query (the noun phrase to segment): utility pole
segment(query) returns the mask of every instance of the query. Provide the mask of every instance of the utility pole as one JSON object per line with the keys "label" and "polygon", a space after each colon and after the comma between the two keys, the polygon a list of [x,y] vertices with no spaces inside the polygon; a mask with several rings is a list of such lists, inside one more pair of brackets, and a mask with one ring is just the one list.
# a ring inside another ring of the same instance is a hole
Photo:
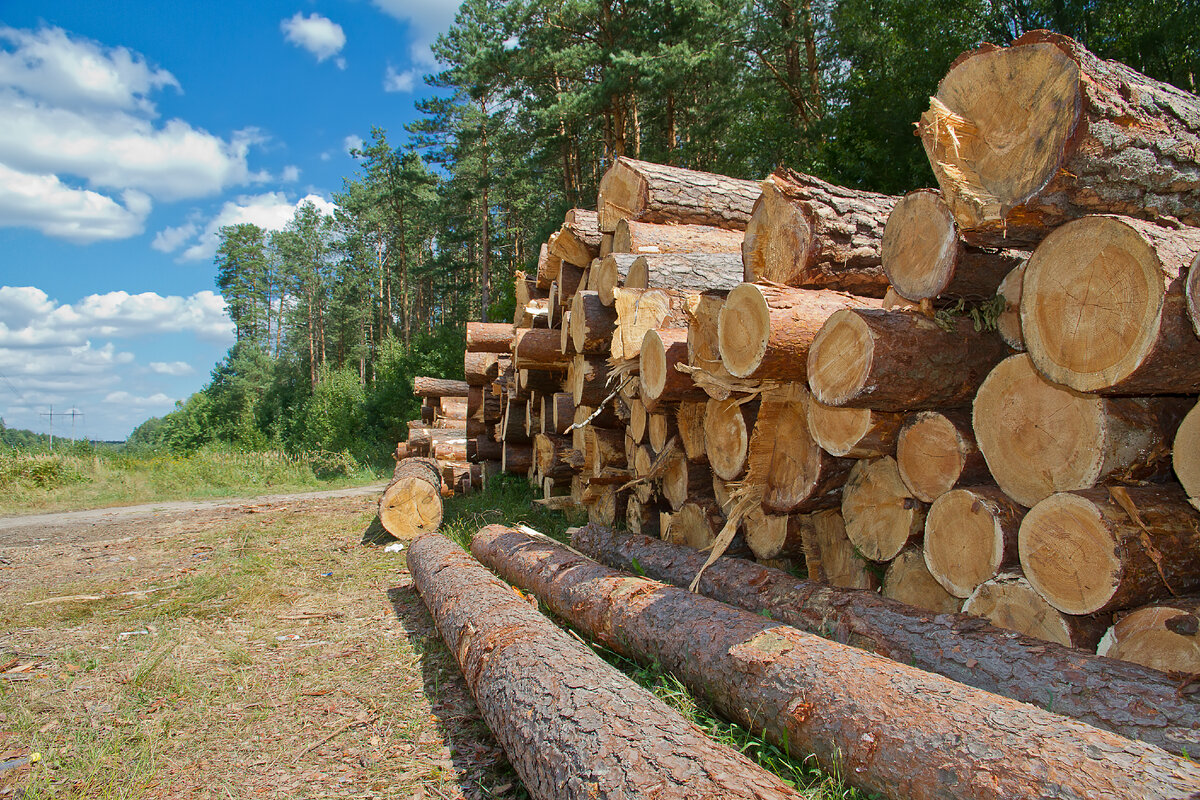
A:
{"label": "utility pole", "polygon": [[48,418],[50,428],[49,432],[50,442],[50,449],[53,453],[53,421],[54,417],[65,417],[70,416],[72,423],[72,430],[71,439],[73,444],[75,437],[75,418],[84,416],[83,412],[78,411],[78,409],[73,406],[69,412],[54,412],[52,403],[48,412],[44,412],[39,415]]}

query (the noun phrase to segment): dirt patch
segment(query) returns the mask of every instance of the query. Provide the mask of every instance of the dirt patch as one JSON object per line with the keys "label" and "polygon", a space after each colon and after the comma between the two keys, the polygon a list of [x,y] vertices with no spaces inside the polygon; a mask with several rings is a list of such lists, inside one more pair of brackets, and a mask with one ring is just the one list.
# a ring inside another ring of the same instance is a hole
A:
{"label": "dirt patch", "polygon": [[374,495],[355,497],[261,500],[245,505],[157,513],[154,517],[11,529],[0,534],[0,686],[0,761],[40,753],[39,763],[0,771],[0,797],[372,797],[479,798],[523,795],[524,791],[485,727],[408,577],[403,555],[359,544],[373,517]]}

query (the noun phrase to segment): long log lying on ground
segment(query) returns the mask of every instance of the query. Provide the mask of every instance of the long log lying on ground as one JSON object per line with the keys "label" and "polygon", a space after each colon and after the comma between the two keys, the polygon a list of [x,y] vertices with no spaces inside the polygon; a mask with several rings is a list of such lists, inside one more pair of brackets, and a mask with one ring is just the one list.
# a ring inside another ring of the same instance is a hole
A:
{"label": "long log lying on ground", "polygon": [[488,352],[500,354],[507,354],[511,351],[514,333],[512,324],[504,323],[467,322],[466,327],[467,352]]}
{"label": "long log lying on ground", "polygon": [[613,232],[621,219],[643,220],[649,222],[705,224],[735,230],[744,230],[761,189],[756,182],[636,160],[622,155],[606,172],[600,182],[597,207],[600,230]]}
{"label": "long log lying on ground", "polygon": [[[527,604],[456,545],[441,536],[425,536],[413,543],[407,559],[415,584],[463,674],[480,711],[531,795],[536,798],[622,798],[638,796],[677,798],[713,797],[782,800],[800,795],[729,747],[715,742],[656,697],[640,687]],[[529,714],[531,707],[547,713]]]}
{"label": "long log lying on ground", "polygon": [[624,284],[625,288],[667,288],[691,293],[714,290],[730,290],[742,282],[742,270],[740,257],[731,253],[694,253],[688,252],[639,257],[630,266]]}
{"label": "long log lying on ground", "polygon": [[614,236],[613,253],[627,253],[641,256],[651,254],[720,253],[737,254],[742,244],[743,236],[742,232],[701,225],[668,225],[622,220],[618,225]]}
{"label": "long log lying on ground", "polygon": [[[842,589],[802,579],[740,559],[720,558],[703,572],[698,589],[703,594],[756,613],[769,612],[773,619],[945,676],[962,683],[1052,710],[1134,739],[1146,741],[1176,753],[1195,753],[1200,746],[1200,696],[1178,692],[1178,682],[1162,673],[1133,664],[1106,659],[1025,636],[1016,636],[963,614],[931,615],[866,591]],[[705,562],[706,555],[647,537],[626,535],[590,525],[574,532],[571,545],[617,569],[632,569],[635,559],[645,576],[685,588]]]}
{"label": "long log lying on ground", "polygon": [[1200,786],[1200,766],[1155,747],[853,648],[688,592],[608,569],[549,540],[498,527],[485,528],[472,539],[472,552],[489,567],[544,601],[551,610],[603,644],[640,661],[658,663],[705,696],[727,717],[754,729],[779,746],[815,754],[819,763],[840,767],[849,782],[865,790],[916,800],[952,797],[969,799],[1101,796],[1188,797]]}
{"label": "long log lying on ground", "polygon": [[422,376],[415,376],[413,382],[415,395],[425,398],[456,397],[467,398],[469,387],[466,381]]}
{"label": "long log lying on ground", "polygon": [[407,458],[397,463],[392,479],[382,494],[378,506],[379,521],[388,532],[399,538],[410,538],[419,534],[436,531],[441,524],[443,511],[441,497],[442,482],[437,462],[429,458]]}
{"label": "long log lying on ground", "polygon": [[840,290],[864,296],[882,297],[889,283],[881,265],[880,249],[885,223],[897,197],[835,186],[812,176],[781,168],[763,182],[761,196],[755,204],[742,249],[745,281],[765,280],[797,287]]}
{"label": "long log lying on ground", "polygon": [[1200,259],[1200,228],[1174,228],[1127,217],[1092,216],[1066,224],[1047,237],[1029,259],[1022,282],[1021,325],[1025,346],[1040,371],[1050,380],[1083,391],[1119,395],[1193,393],[1200,391],[1200,344],[1188,314],[1184,291],[1188,269]]}
{"label": "long log lying on ground", "polygon": [[967,240],[981,246],[1008,247],[1035,244],[1054,227],[1074,218],[1096,213],[1121,213],[1149,218],[1172,217],[1200,225],[1200,190],[1194,181],[1182,181],[1179,176],[1200,170],[1200,98],[1141,74],[1117,61],[1102,61],[1070,38],[1045,31],[1030,31],[1002,49],[989,44],[960,56],[943,79],[918,129],[937,180]]}

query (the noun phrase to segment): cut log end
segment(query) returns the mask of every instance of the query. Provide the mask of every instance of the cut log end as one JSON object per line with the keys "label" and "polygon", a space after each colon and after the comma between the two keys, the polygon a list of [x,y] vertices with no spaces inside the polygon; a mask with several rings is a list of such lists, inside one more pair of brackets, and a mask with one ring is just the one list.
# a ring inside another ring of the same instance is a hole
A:
{"label": "cut log end", "polygon": [[902,424],[903,415],[864,409],[828,406],[813,399],[807,405],[807,418],[811,436],[829,454],[840,457],[865,458],[879,457],[893,452],[898,432]]}
{"label": "cut log end", "polygon": [[809,351],[808,372],[811,390],[818,401],[836,407],[859,393],[867,379],[874,353],[874,339],[869,328],[858,315],[849,310],[839,310],[830,317],[815,338]]}
{"label": "cut log end", "polygon": [[936,412],[921,412],[911,419],[898,436],[896,458],[902,479],[914,496],[925,502],[932,502],[953,488],[963,474],[971,454],[976,452],[975,444],[946,415]]}
{"label": "cut log end", "polygon": [[736,399],[722,400],[710,400],[706,407],[704,421],[706,449],[713,472],[723,480],[736,480],[745,470],[751,429],[752,425],[747,423],[745,408]]}
{"label": "cut log end", "polygon": [[655,400],[661,396],[665,387],[668,377],[668,367],[666,349],[658,331],[650,330],[644,335],[639,355],[640,365],[640,384],[643,395],[651,400]]}
{"label": "cut log end", "polygon": [[761,363],[766,351],[771,326],[770,313],[767,302],[760,289],[753,284],[743,283],[731,291],[719,314],[718,331],[719,349],[723,365],[734,377],[750,376]]}
{"label": "cut log end", "polygon": [[1200,404],[1196,404],[1184,418],[1175,435],[1172,457],[1174,470],[1192,505],[1200,510]]}
{"label": "cut log end", "polygon": [[958,233],[950,210],[937,191],[917,190],[906,195],[894,206],[886,224],[882,245],[882,261],[884,269],[897,293],[909,300],[918,301],[939,296],[949,284],[955,269],[959,246]]}
{"label": "cut log end", "polygon": [[1200,673],[1200,598],[1188,597],[1138,609],[1121,617],[1102,639],[1097,652],[1101,655],[1133,662],[1165,672],[1192,674]]}
{"label": "cut log end", "polygon": [[932,576],[926,565],[920,548],[915,546],[904,549],[890,564],[883,581],[883,595],[888,598],[936,613],[952,613],[958,611],[961,605],[961,600],[948,593]]}
{"label": "cut log end", "polygon": [[1055,607],[1069,614],[1091,614],[1104,608],[1113,597],[1121,583],[1123,570],[1119,544],[1096,505],[1089,499],[1070,493],[1058,493],[1041,501],[1027,514],[1020,528],[1019,545],[1023,570],[1031,585]]}
{"label": "cut log end", "polygon": [[966,598],[981,584],[995,576],[1015,554],[1015,525],[1006,530],[1006,523],[1014,516],[1015,504],[1005,504],[1002,498],[994,497],[998,490],[966,488],[949,491],[938,498],[929,509],[925,528],[924,557],[931,573],[946,590],[957,597]]}
{"label": "cut log end", "polygon": [[746,233],[742,249],[746,280],[767,280],[794,286],[802,280],[811,248],[812,229],[806,216],[798,206],[785,198],[772,177],[763,181],[763,193],[756,202]]}
{"label": "cut log end", "polygon": [[963,605],[963,612],[985,618],[995,626],[1066,646],[1093,650],[1103,629],[1103,623],[1089,618],[1077,619],[1061,612],[1049,605],[1026,579],[1017,573],[1006,573],[980,584]]}
{"label": "cut log end", "polygon": [[443,513],[441,496],[442,482],[436,463],[429,459],[407,459],[398,463],[393,481],[387,488],[379,504],[380,522],[387,531],[398,538],[409,539],[421,534],[436,531],[441,524]]}
{"label": "cut log end", "polygon": [[889,561],[897,556],[907,542],[921,535],[925,520],[925,506],[913,497],[901,479],[895,459],[884,457],[880,459],[859,461],[851,471],[843,492],[842,509],[848,536],[865,557],[873,561]]}

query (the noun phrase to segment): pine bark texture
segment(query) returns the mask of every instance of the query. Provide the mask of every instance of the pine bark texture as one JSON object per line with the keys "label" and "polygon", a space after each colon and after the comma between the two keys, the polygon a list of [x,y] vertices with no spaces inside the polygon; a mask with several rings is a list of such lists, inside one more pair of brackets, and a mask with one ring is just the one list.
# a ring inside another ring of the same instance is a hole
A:
{"label": "pine bark texture", "polygon": [[610,350],[612,337],[616,326],[617,316],[614,307],[602,303],[598,291],[579,291],[572,300],[569,329],[574,352],[586,354],[603,354]]}
{"label": "pine bark texture", "polygon": [[762,195],[755,204],[742,249],[745,281],[764,280],[803,288],[832,289],[872,297],[884,297],[888,281],[881,264],[881,246],[886,220],[898,197],[840,187],[790,169],[780,169],[763,182]]}
{"label": "pine bark texture", "polygon": [[[701,594],[756,613],[769,612],[773,619],[975,687],[1062,714],[1131,738],[1149,742],[1175,753],[1194,753],[1200,744],[1200,699],[1177,692],[1177,682],[1158,672],[1137,665],[1109,660],[1026,636],[1014,635],[964,614],[931,615],[865,591],[838,588],[806,580],[741,559],[721,557],[703,572],[698,589]],[[617,569],[632,570],[635,558],[645,576],[683,588],[689,585],[704,563],[707,555],[655,539],[621,534],[592,525],[574,531],[571,546]]]}
{"label": "pine bark texture", "polygon": [[560,331],[550,329],[523,329],[517,331],[513,346],[513,364],[516,369],[564,369],[569,360],[560,350]]}
{"label": "pine bark texture", "polygon": [[511,351],[514,335],[513,326],[507,323],[466,322],[466,339],[467,351],[475,353],[486,352],[501,354],[507,354]]}
{"label": "pine bark texture", "polygon": [[620,219],[629,219],[650,222],[703,224],[734,230],[744,230],[760,190],[756,182],[641,161],[621,156],[601,179],[597,206],[600,230],[608,232],[615,231]]}
{"label": "pine bark texture", "polygon": [[742,282],[742,272],[741,259],[734,253],[693,253],[689,252],[641,256],[634,261],[629,270],[624,285],[628,288],[664,288],[690,292],[730,290]]}
{"label": "pine bark texture", "polygon": [[1112,796],[1187,797],[1200,785],[1200,766],[1159,749],[849,647],[682,590],[616,572],[557,545],[516,532],[492,528],[481,531],[472,541],[472,551],[482,562],[546,602],[550,609],[608,647],[638,660],[657,663],[703,694],[725,715],[760,732],[776,745],[814,754],[822,765],[839,764],[848,780],[862,789],[905,798],[1035,798],[1053,791],[1065,797]]}
{"label": "pine bark texture", "polygon": [[414,394],[424,398],[458,397],[467,398],[469,387],[467,382],[463,381],[422,376],[418,376],[414,379]]}
{"label": "pine bark texture", "polygon": [[618,224],[614,237],[614,253],[624,253],[637,255],[702,253],[713,254],[737,254],[742,246],[743,236],[742,232],[701,225],[673,224],[657,224],[624,220]]}
{"label": "pine bark texture", "polygon": [[474,387],[484,387],[493,382],[499,375],[499,363],[497,354],[482,352],[469,352],[464,353],[464,376],[469,386]]}

